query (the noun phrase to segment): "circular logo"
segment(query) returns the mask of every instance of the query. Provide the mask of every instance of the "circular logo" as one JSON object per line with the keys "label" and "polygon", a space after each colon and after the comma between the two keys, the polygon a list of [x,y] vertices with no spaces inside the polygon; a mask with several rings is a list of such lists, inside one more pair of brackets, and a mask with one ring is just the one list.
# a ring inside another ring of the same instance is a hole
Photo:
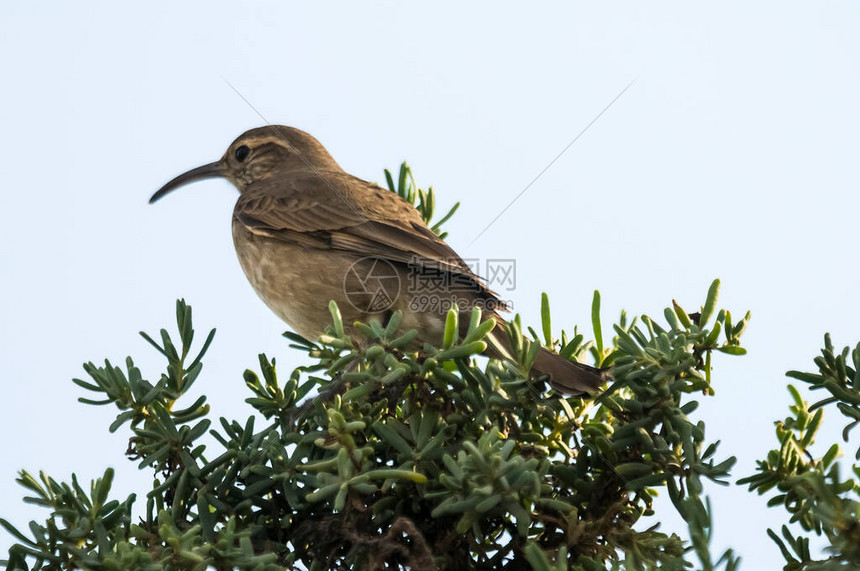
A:
{"label": "circular logo", "polygon": [[344,277],[344,292],[351,305],[360,312],[369,313],[381,313],[391,308],[399,295],[400,287],[400,277],[398,271],[392,263],[384,259],[373,257],[366,257],[358,260],[349,267]]}

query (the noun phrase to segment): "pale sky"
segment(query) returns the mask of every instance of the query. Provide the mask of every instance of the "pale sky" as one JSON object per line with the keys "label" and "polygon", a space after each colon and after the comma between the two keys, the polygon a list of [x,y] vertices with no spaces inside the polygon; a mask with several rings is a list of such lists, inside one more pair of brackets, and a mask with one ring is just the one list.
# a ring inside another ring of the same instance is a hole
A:
{"label": "pale sky", "polygon": [[[236,191],[224,181],[199,182],[152,207],[145,202],[154,190],[181,171],[218,159],[238,133],[265,123],[224,81],[231,83],[269,122],[297,126],[316,136],[348,172],[381,183],[384,170],[408,159],[421,186],[434,185],[441,208],[460,200],[463,206],[448,225],[450,244],[465,258],[516,258],[518,287],[508,296],[527,324],[539,325],[540,291],[550,293],[555,326],[587,325],[592,290],[601,290],[606,323],[622,309],[659,316],[673,298],[692,312],[702,301],[713,277],[724,281],[720,307],[754,314],[745,339],[748,356],[715,359],[714,397],[700,408],[710,439],[722,439],[719,457],[737,455],[734,480],[749,474],[774,443],[773,421],[787,415],[786,369],[810,369],[827,330],[839,347],[860,341],[859,269],[856,262],[860,139],[860,7],[856,2],[673,3],[542,3],[540,7],[506,3],[320,3],[267,2],[245,7],[234,2],[148,3],[145,8],[117,2],[21,3],[5,5],[0,31],[2,53],[0,239],[0,362],[4,397],[0,403],[0,515],[21,526],[48,513],[19,501],[25,490],[13,482],[20,468],[68,481],[71,471],[86,483],[111,464],[117,471],[112,498],[138,491],[140,508],[151,476],[123,457],[129,432],[107,433],[115,410],[78,404],[81,362],[134,357],[146,375],[157,379],[162,361],[136,333],[173,325],[174,300],[182,296],[193,305],[199,337],[214,325],[219,330],[195,389],[208,395],[213,417],[247,418],[242,370],[255,367],[259,351],[277,357],[283,377],[306,360],[280,337],[285,327],[257,298],[236,262],[229,226]],[[708,486],[715,510],[714,554],[731,545],[743,558],[742,569],[780,568],[783,560],[764,530],[781,525],[786,515],[738,486]],[[633,79],[638,81],[473,245],[469,242]],[[844,422],[833,412],[825,415],[828,434],[836,437]],[[662,530],[687,533],[677,517],[665,517]],[[0,532],[3,558],[12,538]]]}

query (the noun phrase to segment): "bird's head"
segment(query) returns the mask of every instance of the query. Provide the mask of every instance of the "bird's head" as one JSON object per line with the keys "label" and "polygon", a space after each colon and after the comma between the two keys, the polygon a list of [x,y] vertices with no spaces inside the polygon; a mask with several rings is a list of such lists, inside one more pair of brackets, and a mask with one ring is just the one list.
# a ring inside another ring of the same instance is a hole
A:
{"label": "bird's head", "polygon": [[232,143],[219,161],[207,164],[188,171],[174,178],[152,195],[149,202],[153,203],[174,190],[186,184],[200,180],[219,177],[228,179],[232,183],[242,192],[250,185],[269,178],[289,176],[295,174],[331,171],[341,169],[323,146],[310,134],[295,128],[277,125],[256,128],[245,132]]}

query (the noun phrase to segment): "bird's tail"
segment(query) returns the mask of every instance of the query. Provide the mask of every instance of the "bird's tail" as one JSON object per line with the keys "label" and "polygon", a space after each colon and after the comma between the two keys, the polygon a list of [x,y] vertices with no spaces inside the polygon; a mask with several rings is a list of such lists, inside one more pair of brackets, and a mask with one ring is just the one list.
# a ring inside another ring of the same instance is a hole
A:
{"label": "bird's tail", "polygon": [[584,394],[594,395],[598,392],[600,387],[604,385],[609,378],[609,369],[600,369],[565,358],[542,347],[538,352],[532,369],[539,374],[544,374],[548,376],[552,387],[564,393],[573,395]]}
{"label": "bird's tail", "polygon": [[[594,395],[611,378],[609,369],[600,369],[568,359],[541,347],[538,352],[532,367],[534,373],[548,376],[550,384],[553,388],[566,394],[575,395],[589,394]],[[487,337],[488,347],[484,354],[492,358],[512,360],[513,353],[504,322],[502,320]]]}

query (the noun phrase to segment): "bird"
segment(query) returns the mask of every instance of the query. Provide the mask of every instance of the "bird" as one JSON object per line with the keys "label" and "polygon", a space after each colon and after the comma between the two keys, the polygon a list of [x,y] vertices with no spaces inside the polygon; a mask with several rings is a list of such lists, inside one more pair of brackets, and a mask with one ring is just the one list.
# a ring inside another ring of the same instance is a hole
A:
{"label": "bird", "polygon": [[[331,321],[328,304],[333,299],[341,310],[347,331],[358,342],[360,337],[350,324],[388,318],[396,311],[402,311],[402,327],[419,331],[416,343],[441,344],[447,313],[440,304],[427,304],[427,291],[453,292],[451,298],[463,317],[459,323],[468,325],[471,308],[478,306],[497,323],[488,335],[487,356],[511,359],[511,347],[502,313],[509,308],[444,240],[430,229],[414,206],[395,193],[345,172],[317,139],[300,129],[279,125],[267,125],[246,131],[233,141],[221,159],[178,175],[155,192],[148,202],[153,203],[186,184],[210,178],[226,178],[240,192],[232,214],[232,235],[239,263],[255,291],[268,307],[302,337],[317,340]],[[551,387],[567,395],[595,395],[609,378],[609,371],[573,361],[541,346],[532,366],[532,375],[548,377]]]}

